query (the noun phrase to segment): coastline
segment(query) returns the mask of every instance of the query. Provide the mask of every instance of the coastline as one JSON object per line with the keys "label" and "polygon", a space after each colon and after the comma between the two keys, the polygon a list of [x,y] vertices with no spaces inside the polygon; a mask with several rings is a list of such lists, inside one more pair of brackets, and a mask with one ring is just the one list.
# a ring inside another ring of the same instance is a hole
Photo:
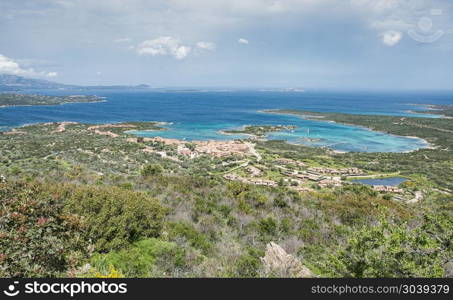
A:
{"label": "coastline", "polygon": [[[273,110],[261,110],[258,112],[267,113],[271,113],[285,115],[290,115],[299,117],[303,119],[310,120],[326,122],[331,122],[337,124],[350,126],[364,129],[366,130],[380,133],[396,137],[401,137],[411,139],[416,139],[426,145],[425,147],[419,147],[413,150],[403,151],[398,153],[409,153],[417,151],[421,149],[436,149],[437,147],[428,141],[422,138],[415,136],[408,136],[398,135],[378,130],[373,129],[365,126],[354,124],[343,122],[338,122],[331,120],[326,119],[326,116],[321,115],[298,114],[296,113],[282,112],[278,109]],[[344,152],[340,151],[337,153],[348,153]],[[333,151],[337,151],[339,150],[329,149]],[[315,119],[311,119],[312,116]]]}
{"label": "coastline", "polygon": [[[345,122],[338,122],[327,119],[329,116],[320,115],[316,115],[316,111],[311,114],[309,112],[301,114],[286,112],[284,112],[280,109],[273,109],[269,110],[257,110],[261,113],[272,114],[276,114],[296,116],[303,119],[333,123],[364,129],[368,131],[377,132],[383,134],[400,138],[404,138],[413,139],[419,141],[422,145],[412,150],[402,151],[389,151],[395,153],[408,153],[417,151],[421,149],[436,149],[436,146],[424,139],[416,136],[412,136],[398,135],[373,129],[365,126],[353,124]],[[267,135],[262,136],[258,136],[251,133],[238,133],[226,132],[229,130],[243,130],[249,126],[261,126],[259,125],[250,125],[244,124],[239,127],[222,129],[217,131],[217,133],[227,136],[241,135],[237,138],[231,138],[240,140],[249,138],[258,141],[267,141],[273,139],[268,139]],[[141,132],[145,133],[150,132],[167,131],[172,129],[164,127],[173,123],[162,121],[157,122],[149,121],[158,126],[165,126],[160,129],[137,130],[133,129],[125,132],[139,137]],[[364,151],[348,151],[335,149],[328,146],[317,145],[302,143],[296,143],[283,139],[288,144],[300,145],[317,148],[325,148],[336,154],[342,154],[352,152],[366,152]],[[6,130],[10,130],[14,128],[21,128],[33,125],[43,124],[45,123],[37,122],[39,123],[25,124],[13,127],[7,127]],[[85,102],[80,103],[106,102],[107,100],[99,100],[101,101]],[[67,121],[60,121],[56,122],[50,122],[56,124]],[[110,124],[123,123],[122,121],[110,123]],[[73,103],[77,102],[61,103],[60,105]],[[104,124],[96,122],[92,124]],[[215,138],[210,139],[211,140],[219,140]]]}
{"label": "coastline", "polygon": [[[9,131],[4,131],[0,130],[0,133],[3,133],[12,132],[19,129],[31,126],[38,126],[55,125],[63,123],[72,123],[90,126],[92,125],[96,126],[97,125],[111,125],[127,123],[133,123],[137,121],[123,122],[123,121],[104,123],[84,123],[76,121],[72,121],[62,120],[64,121],[44,122],[26,123],[18,126],[10,127],[5,127],[5,129]],[[171,124],[171,122],[153,121],[146,121],[140,123],[152,123],[152,125],[158,126],[162,126],[166,125]],[[163,127],[159,128],[161,129],[154,129],[138,130],[143,132],[148,131],[152,132],[157,131],[163,131],[168,130],[167,128]],[[127,130],[129,131],[124,131],[124,133],[128,133],[133,131],[135,130]]]}
{"label": "coastline", "polygon": [[54,106],[70,104],[74,104],[93,103],[100,103],[107,102],[107,100],[98,100],[94,101],[86,101],[68,102],[64,102],[52,104],[26,104],[20,105],[22,104],[16,105],[0,105],[0,108],[17,107],[39,106]]}

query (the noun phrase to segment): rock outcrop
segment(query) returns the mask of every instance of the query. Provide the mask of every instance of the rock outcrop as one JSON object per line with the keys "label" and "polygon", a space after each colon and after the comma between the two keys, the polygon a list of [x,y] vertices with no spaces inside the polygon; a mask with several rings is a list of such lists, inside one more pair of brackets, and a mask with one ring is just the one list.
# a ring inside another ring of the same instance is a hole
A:
{"label": "rock outcrop", "polygon": [[317,277],[296,258],[288,253],[280,246],[274,242],[270,242],[267,246],[265,256],[261,258],[263,265],[264,271],[266,276],[272,277],[291,278],[306,278]]}

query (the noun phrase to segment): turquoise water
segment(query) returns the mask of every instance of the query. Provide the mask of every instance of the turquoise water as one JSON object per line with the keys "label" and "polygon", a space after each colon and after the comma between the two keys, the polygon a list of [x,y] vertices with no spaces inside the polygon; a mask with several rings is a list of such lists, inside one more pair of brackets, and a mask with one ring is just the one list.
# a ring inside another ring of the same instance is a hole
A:
{"label": "turquoise water", "polygon": [[399,177],[388,177],[390,178],[370,179],[364,179],[350,180],[353,182],[360,183],[368,185],[378,185],[393,186],[397,186],[402,183],[409,180],[407,178]]}
{"label": "turquoise water", "polygon": [[[453,93],[376,93],[354,92],[271,92],[249,91],[200,91],[186,92],[147,90],[86,90],[82,91],[33,91],[37,93],[60,95],[77,94],[93,94],[107,98],[107,102],[70,104],[55,106],[37,106],[0,108],[0,131],[25,124],[45,122],[72,121],[87,123],[126,122],[127,121],[151,121],[168,122],[166,131],[138,133],[144,136],[157,136],[189,140],[225,139],[244,138],[239,135],[224,135],[220,131],[247,125],[297,125],[296,130],[268,134],[268,139],[281,139],[293,143],[327,147],[341,151],[389,152],[405,152],[428,146],[423,140],[396,136],[370,131],[365,128],[343,125],[324,121],[306,120],[296,116],[265,113],[259,111],[270,109],[297,109],[322,112],[336,112],[364,114],[414,116],[408,110],[423,110],[422,104],[453,104]],[[417,115],[430,118],[434,115]]]}
{"label": "turquoise water", "polygon": [[[250,125],[271,125],[286,124],[297,125],[296,129],[289,131],[280,131],[267,134],[266,138],[270,140],[285,140],[290,143],[322,147],[327,147],[338,151],[379,152],[403,152],[410,151],[428,146],[425,140],[390,135],[384,133],[372,131],[365,128],[338,124],[332,122],[320,121],[306,120],[300,117],[288,115],[265,114],[267,115],[262,117],[268,119],[262,123],[250,123]],[[226,123],[209,124],[189,123],[178,123],[165,126],[168,130],[160,132],[135,132],[135,134],[145,137],[159,137],[189,140],[204,140],[213,139],[222,140],[246,138],[248,136],[240,135],[230,135],[222,134],[221,131],[225,129],[237,129]]]}

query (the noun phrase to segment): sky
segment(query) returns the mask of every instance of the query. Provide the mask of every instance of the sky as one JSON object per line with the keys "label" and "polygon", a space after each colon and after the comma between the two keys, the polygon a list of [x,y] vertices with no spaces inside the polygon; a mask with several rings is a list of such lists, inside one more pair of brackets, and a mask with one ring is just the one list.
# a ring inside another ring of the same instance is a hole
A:
{"label": "sky", "polygon": [[148,84],[155,87],[209,87],[339,89],[452,89],[453,51],[453,1],[443,0],[198,0],[0,0],[0,73],[47,79],[61,83],[91,85],[128,84]]}

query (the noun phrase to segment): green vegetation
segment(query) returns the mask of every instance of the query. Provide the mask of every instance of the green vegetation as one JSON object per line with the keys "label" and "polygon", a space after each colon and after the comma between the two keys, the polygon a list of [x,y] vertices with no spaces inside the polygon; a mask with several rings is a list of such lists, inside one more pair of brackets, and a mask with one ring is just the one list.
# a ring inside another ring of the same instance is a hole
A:
{"label": "green vegetation", "polygon": [[224,133],[233,134],[246,134],[251,135],[255,137],[263,137],[268,133],[272,132],[285,131],[292,130],[296,128],[296,126],[288,125],[278,125],[274,126],[268,125],[264,125],[260,126],[246,126],[241,129],[235,130],[227,130],[223,131]]}
{"label": "green vegetation", "polygon": [[80,259],[89,255],[90,249],[98,251],[108,251],[124,247],[140,239],[148,237],[155,237],[160,235],[166,210],[155,200],[139,192],[132,192],[114,187],[66,184],[58,185],[34,181],[30,183],[20,181],[13,184],[0,184],[0,192],[2,203],[0,214],[1,253],[0,258],[2,265],[0,269],[0,276],[5,277],[55,276],[71,267],[75,266]]}
{"label": "green vegetation", "polygon": [[112,251],[106,254],[101,254],[97,253],[93,255],[90,261],[91,265],[102,274],[108,273],[112,266],[124,271],[123,275],[127,277],[163,277],[174,268],[182,268],[184,265],[185,254],[183,249],[178,247],[176,243],[168,242],[153,238],[149,239],[144,239],[133,244],[128,247],[118,251]]}
{"label": "green vegetation", "polygon": [[426,106],[428,109],[429,110],[413,111],[410,112],[417,113],[421,113],[434,114],[443,116],[448,117],[453,117],[453,105],[427,105]]}
{"label": "green vegetation", "polygon": [[101,98],[94,96],[77,95],[71,96],[50,96],[38,95],[18,94],[0,93],[0,107],[7,106],[17,106],[40,105],[59,105],[68,103],[93,102],[99,102],[103,101]]}
{"label": "green vegetation", "polygon": [[371,227],[365,226],[357,231],[349,238],[337,255],[332,255],[330,261],[327,265],[331,268],[331,275],[345,277],[442,277],[444,273],[443,266],[444,262],[453,256],[453,248],[451,241],[453,234],[453,219],[445,215],[433,216],[427,215],[421,223],[412,228],[405,224],[391,223],[383,217],[378,225]]}
{"label": "green vegetation", "polygon": [[[289,144],[282,141],[253,141],[257,155],[221,157],[204,154],[192,158],[177,153],[176,147],[155,140],[137,139],[130,130],[160,130],[159,123],[137,122],[99,126],[84,124],[67,124],[63,131],[56,131],[61,124],[40,124],[22,127],[13,132],[0,134],[0,172],[5,178],[0,180],[0,276],[39,277],[265,277],[262,260],[269,242],[274,241],[319,276],[350,277],[428,277],[453,276],[452,249],[453,222],[452,167],[451,120],[309,113],[334,121],[365,126],[395,134],[419,136],[426,139],[436,147],[407,153],[337,153],[324,149]],[[409,194],[423,193],[422,200],[413,202],[399,201],[393,193],[380,193],[367,186],[347,183],[337,187],[322,186],[316,181],[290,182],[292,172],[304,172],[313,167],[340,169],[354,167],[360,168],[368,176],[399,174],[410,179],[399,187]],[[276,182],[273,187],[225,179],[224,174]],[[190,144],[191,151],[196,150],[196,145]]]}

